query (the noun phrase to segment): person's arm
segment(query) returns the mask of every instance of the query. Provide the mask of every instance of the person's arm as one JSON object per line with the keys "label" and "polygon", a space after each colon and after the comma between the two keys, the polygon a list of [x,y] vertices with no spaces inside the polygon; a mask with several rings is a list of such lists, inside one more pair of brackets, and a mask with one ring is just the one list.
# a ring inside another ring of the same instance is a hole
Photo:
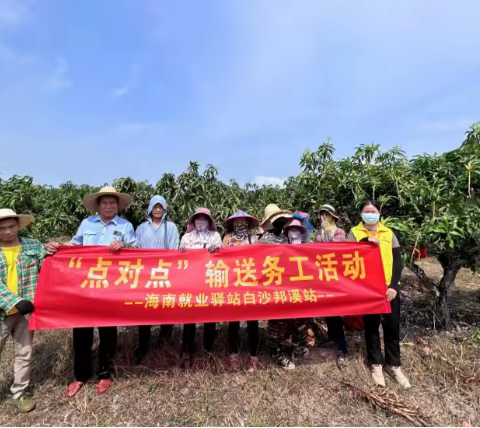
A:
{"label": "person's arm", "polygon": [[170,222],[167,225],[167,231],[169,232],[168,241],[168,247],[169,249],[173,249],[175,250],[179,248],[179,234],[177,226],[174,223]]}
{"label": "person's arm", "polygon": [[39,272],[45,258],[49,255],[44,245],[39,241],[37,243],[36,254],[37,252],[37,268]]}
{"label": "person's arm", "polygon": [[226,234],[223,239],[222,242],[222,247],[228,247],[229,245],[230,238],[229,238],[228,234]]}
{"label": "person's arm", "polygon": [[87,220],[83,220],[79,227],[75,236],[73,237],[71,241],[72,245],[77,246],[82,246],[83,244],[83,235],[84,229],[83,231],[84,226],[84,222]]}
{"label": "person's arm", "polygon": [[334,241],[337,242],[342,242],[346,241],[346,235],[344,230],[340,228],[337,228],[334,234]]}
{"label": "person's arm", "polygon": [[122,237],[122,242],[124,243],[124,247],[127,248],[136,248],[137,246],[137,242],[135,233],[133,227],[131,223],[128,223],[124,234]]}
{"label": "person's arm", "polygon": [[143,233],[143,223],[136,228],[135,235],[137,246],[137,247],[141,248],[142,237]]}
{"label": "person's arm", "polygon": [[4,282],[0,280],[0,308],[6,313],[15,307],[16,304],[23,300],[23,298],[14,293],[9,290]]}
{"label": "person's arm", "polygon": [[393,263],[392,279],[391,281],[390,288],[395,290],[398,294],[401,276],[403,269],[403,262],[400,245],[397,236],[393,235],[392,245]]}
{"label": "person's arm", "polygon": [[215,232],[214,240],[213,241],[213,245],[214,245],[219,248],[222,247],[222,240],[220,234],[217,232]]}

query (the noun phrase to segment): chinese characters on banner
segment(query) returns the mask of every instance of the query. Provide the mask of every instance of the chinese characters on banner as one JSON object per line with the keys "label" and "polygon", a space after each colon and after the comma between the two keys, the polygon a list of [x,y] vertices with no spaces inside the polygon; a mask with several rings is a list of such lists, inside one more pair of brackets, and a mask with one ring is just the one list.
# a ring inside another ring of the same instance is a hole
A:
{"label": "chinese characters on banner", "polygon": [[61,247],[57,254],[44,262],[35,299],[35,309],[29,328],[38,329],[101,326],[120,326],[150,324],[180,324],[185,323],[349,315],[390,312],[390,306],[385,298],[386,288],[379,248],[373,244],[361,243],[322,243],[298,245],[263,245],[224,248],[211,255],[206,250],[174,251],[150,249],[123,249],[117,254],[110,253],[106,247],[93,246],[79,247]]}

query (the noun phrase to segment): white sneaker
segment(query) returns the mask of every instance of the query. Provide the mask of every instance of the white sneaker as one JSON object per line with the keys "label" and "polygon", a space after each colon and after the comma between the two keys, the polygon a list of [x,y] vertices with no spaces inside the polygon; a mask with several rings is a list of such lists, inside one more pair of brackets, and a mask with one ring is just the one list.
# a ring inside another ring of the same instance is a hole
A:
{"label": "white sneaker", "polygon": [[385,370],[391,377],[395,379],[397,383],[405,389],[407,389],[411,388],[411,385],[409,381],[401,369],[401,367],[389,366],[385,366]]}
{"label": "white sneaker", "polygon": [[385,387],[385,380],[383,374],[382,365],[372,365],[371,368],[372,379],[376,385],[381,387]]}

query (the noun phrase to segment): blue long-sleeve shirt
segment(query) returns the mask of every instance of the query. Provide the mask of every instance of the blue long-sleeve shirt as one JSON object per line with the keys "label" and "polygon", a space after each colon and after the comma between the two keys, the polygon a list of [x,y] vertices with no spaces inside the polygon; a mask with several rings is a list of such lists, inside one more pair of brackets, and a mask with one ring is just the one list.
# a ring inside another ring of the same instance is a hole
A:
{"label": "blue long-sleeve shirt", "polygon": [[132,224],[126,220],[117,216],[114,217],[111,221],[106,224],[103,222],[100,216],[91,216],[84,220],[83,220],[76,234],[72,239],[72,245],[103,245],[108,246],[115,241],[119,241],[130,247],[136,247],[136,239],[134,230]]}

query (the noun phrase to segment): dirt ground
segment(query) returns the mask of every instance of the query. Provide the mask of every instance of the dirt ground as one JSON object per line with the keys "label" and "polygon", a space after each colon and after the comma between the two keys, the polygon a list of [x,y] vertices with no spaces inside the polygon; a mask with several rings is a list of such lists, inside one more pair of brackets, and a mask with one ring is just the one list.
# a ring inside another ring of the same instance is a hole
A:
{"label": "dirt ground", "polygon": [[[36,335],[34,349],[35,359],[32,377],[32,390],[37,400],[37,410],[27,415],[20,415],[10,403],[9,389],[13,374],[13,350],[10,342],[3,353],[0,371],[0,425],[33,426],[69,426],[73,425],[112,426],[198,425],[241,426],[313,426],[324,425],[369,426],[430,425],[439,426],[480,425],[480,278],[465,270],[460,273],[452,298],[453,331],[448,333],[437,331],[430,298],[410,272],[406,271],[402,281],[402,357],[404,369],[414,388],[405,392],[387,377],[387,389],[374,388],[365,361],[362,332],[347,330],[350,358],[347,366],[341,370],[335,365],[335,351],[331,344],[325,343],[311,349],[309,356],[292,371],[286,371],[271,365],[264,349],[261,354],[262,368],[250,375],[243,370],[231,372],[226,365],[226,324],[219,325],[219,336],[213,362],[199,355],[194,370],[185,372],[178,369],[178,344],[180,340],[180,327],[176,326],[174,345],[164,350],[153,349],[141,366],[133,366],[132,353],[136,340],[136,328],[119,328],[119,350],[116,362],[117,375],[114,387],[104,396],[97,396],[94,382],[90,383],[73,399],[65,398],[65,387],[72,378],[71,330],[40,332]],[[431,260],[421,262],[431,275],[441,275],[441,268]]]}

